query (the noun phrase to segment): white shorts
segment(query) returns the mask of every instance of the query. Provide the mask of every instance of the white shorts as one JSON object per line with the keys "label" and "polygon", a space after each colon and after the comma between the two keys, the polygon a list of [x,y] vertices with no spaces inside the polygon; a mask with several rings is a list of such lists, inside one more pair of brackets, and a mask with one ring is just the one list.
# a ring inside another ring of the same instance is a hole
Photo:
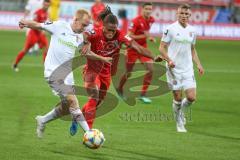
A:
{"label": "white shorts", "polygon": [[189,72],[179,73],[174,73],[176,72],[169,70],[167,67],[167,70],[166,75],[168,84],[170,89],[173,90],[186,90],[192,88],[196,88],[196,83],[194,74],[193,70],[187,71]]}
{"label": "white shorts", "polygon": [[49,74],[45,72],[44,75],[45,75],[45,79],[49,85],[52,90],[53,94],[57,96],[64,97],[69,94],[74,94],[74,79],[72,71],[69,75],[68,73],[68,75],[64,80],[62,79],[57,79],[57,78],[55,79],[51,77],[53,79],[50,79],[50,75]]}

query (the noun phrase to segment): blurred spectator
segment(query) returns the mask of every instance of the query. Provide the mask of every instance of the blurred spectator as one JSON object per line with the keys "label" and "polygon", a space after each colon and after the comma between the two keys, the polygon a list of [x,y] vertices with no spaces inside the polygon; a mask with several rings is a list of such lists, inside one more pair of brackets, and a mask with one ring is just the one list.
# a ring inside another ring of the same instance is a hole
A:
{"label": "blurred spectator", "polygon": [[91,12],[94,25],[94,29],[100,28],[102,26],[102,22],[98,20],[98,16],[105,8],[104,2],[103,4],[101,0],[95,0],[95,3],[94,4],[91,8]]}
{"label": "blurred spectator", "polygon": [[121,27],[120,25],[121,31],[122,33],[126,34],[128,29],[128,26],[127,13],[126,9],[123,7],[122,8],[118,10],[118,17],[120,18],[121,22]]}
{"label": "blurred spectator", "polygon": [[51,0],[51,4],[49,10],[49,17],[51,21],[57,21],[59,17],[60,5],[60,0]]}
{"label": "blurred spectator", "polygon": [[224,6],[222,6],[219,10],[217,15],[215,19],[215,22],[218,23],[230,23],[231,18],[232,14],[231,10],[229,10],[231,9]]}

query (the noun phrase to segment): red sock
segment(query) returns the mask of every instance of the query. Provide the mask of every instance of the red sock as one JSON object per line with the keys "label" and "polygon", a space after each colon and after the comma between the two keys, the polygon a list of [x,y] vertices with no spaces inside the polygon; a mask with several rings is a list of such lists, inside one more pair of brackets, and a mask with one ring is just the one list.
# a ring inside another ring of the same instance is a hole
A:
{"label": "red sock", "polygon": [[152,73],[148,73],[146,74],[145,74],[143,83],[141,95],[144,96],[145,95],[150,84],[152,79]]}
{"label": "red sock", "polygon": [[90,129],[91,129],[95,118],[96,112],[97,100],[92,98],[90,98],[86,104],[84,106],[82,110],[86,120],[88,124]]}
{"label": "red sock", "polygon": [[121,79],[119,84],[118,88],[121,92],[123,89],[123,87],[127,80],[127,79],[126,75],[123,75]]}
{"label": "red sock", "polygon": [[22,51],[20,51],[17,56],[15,62],[16,65],[19,63],[24,56],[26,52]]}
{"label": "red sock", "polygon": [[43,54],[43,64],[45,62],[46,54],[47,56],[47,51],[44,51]]}

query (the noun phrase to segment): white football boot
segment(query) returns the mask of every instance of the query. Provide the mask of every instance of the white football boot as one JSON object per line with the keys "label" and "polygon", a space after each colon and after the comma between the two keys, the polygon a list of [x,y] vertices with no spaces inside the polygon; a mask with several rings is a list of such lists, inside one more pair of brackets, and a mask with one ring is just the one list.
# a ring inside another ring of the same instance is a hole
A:
{"label": "white football boot", "polygon": [[42,121],[42,116],[36,116],[36,118],[35,118],[37,122],[37,127],[36,131],[37,135],[38,138],[42,138],[43,136],[44,131],[45,127],[45,125]]}

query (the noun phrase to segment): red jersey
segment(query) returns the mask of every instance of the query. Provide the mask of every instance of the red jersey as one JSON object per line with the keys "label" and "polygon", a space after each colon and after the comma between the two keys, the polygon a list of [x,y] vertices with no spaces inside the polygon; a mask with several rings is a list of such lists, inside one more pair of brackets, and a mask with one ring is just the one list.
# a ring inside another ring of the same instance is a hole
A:
{"label": "red jersey", "polygon": [[[38,9],[34,14],[34,21],[41,23],[45,23],[43,22],[47,21],[48,17],[48,11],[47,11],[43,9]],[[39,33],[41,32],[36,30],[34,30]]]}
{"label": "red jersey", "polygon": [[102,3],[97,3],[99,4],[95,3],[91,8],[91,11],[93,20],[97,21],[98,19],[98,15],[105,9],[105,5]]}
{"label": "red jersey", "polygon": [[[151,15],[149,19],[146,19],[142,16],[138,16],[132,20],[131,28],[128,30],[131,32],[135,35],[139,35],[144,34],[144,31],[149,31],[151,27],[154,22],[155,21],[153,17]],[[147,44],[147,38],[145,38],[141,39],[135,40],[138,44],[143,46]]]}
{"label": "red jersey", "polygon": [[103,34],[103,31],[101,30],[96,30],[94,34],[89,35],[88,39],[91,44],[91,51],[95,52],[94,53],[104,57],[111,57],[114,59],[113,60],[112,64],[105,63],[101,61],[93,60],[89,59],[88,58],[86,67],[91,70],[97,73],[101,74],[101,76],[110,76],[115,74],[117,69],[117,66],[119,58],[119,54],[122,44],[125,44],[127,47],[130,46],[131,42],[131,38],[126,37],[128,36],[123,35],[123,33],[118,30],[117,31],[116,35],[111,40],[107,40]]}

